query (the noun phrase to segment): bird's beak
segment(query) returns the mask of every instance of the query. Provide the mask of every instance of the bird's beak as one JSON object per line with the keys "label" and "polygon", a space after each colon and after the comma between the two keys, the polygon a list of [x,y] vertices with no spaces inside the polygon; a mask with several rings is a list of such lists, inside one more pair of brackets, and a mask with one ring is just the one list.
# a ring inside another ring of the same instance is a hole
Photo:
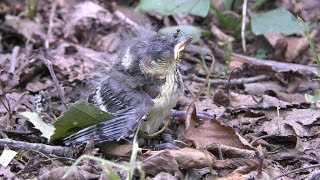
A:
{"label": "bird's beak", "polygon": [[190,37],[181,37],[178,42],[174,49],[174,59],[177,60],[179,59],[179,55],[182,50],[184,50],[185,46],[192,41],[192,38]]}

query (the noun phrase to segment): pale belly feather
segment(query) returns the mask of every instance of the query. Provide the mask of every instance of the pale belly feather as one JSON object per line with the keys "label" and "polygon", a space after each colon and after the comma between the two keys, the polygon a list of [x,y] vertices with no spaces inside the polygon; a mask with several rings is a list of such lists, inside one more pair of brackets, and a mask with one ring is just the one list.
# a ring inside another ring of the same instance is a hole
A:
{"label": "pale belly feather", "polygon": [[[170,112],[171,108],[173,108],[176,104],[178,100],[178,97],[182,94],[183,90],[183,85],[181,84],[179,85],[173,81],[175,81],[174,73],[166,78],[166,82],[165,83],[162,87],[161,92],[154,100],[153,98],[154,105],[148,114],[146,121],[143,121],[140,126],[140,130],[148,134],[156,132],[163,123],[164,120],[166,120]],[[178,83],[182,83],[181,79],[180,78]]]}

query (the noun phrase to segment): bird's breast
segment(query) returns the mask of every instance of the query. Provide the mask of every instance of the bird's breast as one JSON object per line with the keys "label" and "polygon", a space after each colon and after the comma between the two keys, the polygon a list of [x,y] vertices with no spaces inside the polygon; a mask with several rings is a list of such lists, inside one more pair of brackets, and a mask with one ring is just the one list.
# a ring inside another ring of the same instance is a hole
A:
{"label": "bird's breast", "polygon": [[173,73],[166,77],[166,81],[164,82],[160,88],[160,91],[157,97],[153,99],[154,104],[151,109],[149,113],[148,112],[147,120],[143,122],[142,123],[140,127],[141,128],[139,129],[148,134],[156,132],[163,123],[163,122],[168,116],[170,112],[171,108],[173,108],[176,104],[178,100],[178,98],[183,92],[183,86],[180,74],[177,70],[173,72]]}

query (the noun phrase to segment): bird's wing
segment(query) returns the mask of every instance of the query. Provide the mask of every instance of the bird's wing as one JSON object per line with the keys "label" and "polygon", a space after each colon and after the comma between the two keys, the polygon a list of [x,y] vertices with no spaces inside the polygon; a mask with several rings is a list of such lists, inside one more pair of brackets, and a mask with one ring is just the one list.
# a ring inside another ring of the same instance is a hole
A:
{"label": "bird's wing", "polygon": [[94,125],[86,128],[64,139],[65,145],[74,144],[82,144],[86,143],[90,136],[94,135],[94,142],[97,144],[102,143],[107,141],[118,140],[122,138],[128,137],[132,137],[136,131],[141,120],[145,118],[149,111],[149,109],[152,104],[151,98],[147,94],[140,90],[130,88],[122,82],[118,80],[113,78],[107,77],[94,93],[89,97],[88,101],[92,103],[101,108],[101,109],[114,114],[119,117]]}

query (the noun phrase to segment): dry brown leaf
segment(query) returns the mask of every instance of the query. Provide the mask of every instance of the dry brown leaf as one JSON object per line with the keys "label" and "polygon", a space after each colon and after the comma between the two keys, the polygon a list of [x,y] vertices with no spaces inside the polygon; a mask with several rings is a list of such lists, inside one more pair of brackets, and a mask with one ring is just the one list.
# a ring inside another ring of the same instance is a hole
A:
{"label": "dry brown leaf", "polygon": [[244,174],[243,176],[241,173],[235,171],[231,173],[224,177],[217,178],[217,180],[244,180],[246,179]]}
{"label": "dry brown leaf", "polygon": [[222,90],[223,89],[218,89],[215,93],[213,97],[213,101],[219,105],[224,106],[226,107],[230,105],[230,100],[229,95]]}
{"label": "dry brown leaf", "polygon": [[[58,167],[50,170],[38,177],[38,179],[43,180],[47,179],[54,180],[60,180],[70,168],[69,166],[64,166],[62,167]],[[66,179],[96,179],[100,176],[99,175],[90,173],[81,167],[83,166],[78,166],[80,167],[76,167],[69,175]]]}
{"label": "dry brown leaf", "polygon": [[288,94],[290,93],[281,92],[277,91],[276,93],[278,98],[283,101],[287,102],[291,104],[301,105],[303,103],[308,103],[305,98],[305,95],[296,93],[292,93]]}
{"label": "dry brown leaf", "polygon": [[22,19],[16,16],[8,15],[6,15],[5,18],[5,24],[12,27],[13,28],[19,33],[23,35],[26,39],[31,40],[31,42],[37,42],[39,39],[44,40],[46,39],[46,35],[44,29],[43,24],[42,24],[38,22],[27,19]]}
{"label": "dry brown leaf", "polygon": [[[274,47],[276,52],[280,52],[282,54],[276,53],[274,54],[279,54],[277,58],[285,58],[286,62],[291,62],[297,57],[305,50],[309,47],[309,42],[307,37],[306,36],[298,37],[287,37],[280,33],[275,32],[271,32],[264,35],[270,44]],[[317,33],[318,32],[314,31],[311,34],[311,38],[314,38]]]}
{"label": "dry brown leaf", "polygon": [[[180,168],[186,169],[195,168],[202,168],[210,166],[214,162],[216,158],[209,152],[205,150],[200,150],[192,148],[184,148],[182,149],[175,150],[175,149],[170,150],[166,150],[169,151],[172,157],[174,157]],[[150,156],[158,153],[163,151],[148,151],[142,155],[146,156]]]}
{"label": "dry brown leaf", "polygon": [[169,150],[163,150],[165,151],[160,151],[157,153],[152,155],[141,162],[138,162],[137,165],[139,167],[147,174],[150,174],[155,175],[161,172],[166,172],[173,173],[179,170],[179,165],[176,160],[174,156],[171,154]]}
{"label": "dry brown leaf", "polygon": [[[158,173],[154,178],[151,179],[154,180],[174,180],[178,179],[174,176],[168,173],[164,172],[162,172]],[[149,179],[148,177],[147,179]]]}
{"label": "dry brown leaf", "polygon": [[124,157],[130,157],[132,153],[132,144],[126,144],[120,145],[117,143],[108,143],[104,145],[103,144],[100,148],[100,151],[105,155],[119,156]]}
{"label": "dry brown leaf", "polygon": [[312,136],[320,133],[318,132],[310,132],[310,126],[320,118],[320,111],[311,109],[293,109],[292,111],[286,114],[281,117],[277,117],[263,124],[260,130],[266,132],[267,134],[274,135],[298,135],[299,137]]}
{"label": "dry brown leaf", "polygon": [[285,87],[281,86],[278,82],[274,81],[264,81],[266,82],[262,82],[254,83],[244,84],[245,90],[248,94],[260,95],[265,94],[265,91],[270,90],[277,92],[281,91],[285,91],[286,89]]}
{"label": "dry brown leaf", "polygon": [[[257,167],[259,164],[259,158],[231,158],[233,159],[220,160],[216,160],[213,164],[213,168],[218,169],[236,169],[240,167]],[[271,162],[272,161],[265,161],[265,165]]]}
{"label": "dry brown leaf", "polygon": [[95,3],[90,1],[86,1],[84,2],[76,5],[71,13],[66,16],[68,16],[66,25],[63,30],[64,32],[64,37],[67,37],[73,34],[75,30],[75,26],[80,22],[78,21],[84,20],[88,18],[93,19],[100,22],[100,23],[104,25],[108,25],[112,21],[112,17],[111,13],[102,7]]}
{"label": "dry brown leaf", "polygon": [[[261,96],[260,98],[255,96],[243,94],[239,94],[231,91],[229,92],[230,98],[230,106],[238,108],[255,107],[259,104],[257,103],[262,100]],[[256,98],[253,98],[254,97]]]}
{"label": "dry brown leaf", "polygon": [[189,106],[186,113],[186,117],[185,126],[187,130],[191,124],[191,126],[195,126],[195,122],[196,123],[200,121],[196,114],[196,107],[194,103],[194,100]]}
{"label": "dry brown leaf", "polygon": [[[242,152],[251,152],[245,154],[251,154],[248,156],[252,156],[254,153],[254,148],[241,136],[231,127],[223,124],[220,122],[216,120],[209,120],[211,121],[207,121],[203,124],[198,127],[196,127],[190,126],[185,132],[185,138],[191,140],[196,147],[197,148],[209,148],[209,147],[217,145],[218,146],[222,146],[227,147],[222,150],[226,150],[230,148],[235,148]],[[216,150],[216,148],[212,149]],[[241,153],[239,154],[243,154],[245,153]]]}
{"label": "dry brown leaf", "polygon": [[284,38],[285,37],[282,33],[278,32],[267,32],[269,33],[265,33],[264,36],[272,47],[275,47],[279,41],[280,40]]}
{"label": "dry brown leaf", "polygon": [[3,177],[5,179],[14,179],[14,177],[16,176],[13,172],[12,173],[10,169],[12,168],[10,167],[5,168],[4,166],[0,166],[0,173],[1,177]]}
{"label": "dry brown leaf", "polygon": [[268,95],[256,96],[252,95],[240,94],[234,92],[230,92],[231,106],[237,108],[270,108],[272,107],[285,108],[290,105],[292,105],[290,103],[283,101],[275,97],[270,96]]}
{"label": "dry brown leaf", "polygon": [[51,86],[53,85],[53,81],[48,79],[46,79],[39,81],[40,80],[33,82],[29,82],[26,87],[26,91],[27,90],[31,92],[38,92],[42,90],[46,89]]}

